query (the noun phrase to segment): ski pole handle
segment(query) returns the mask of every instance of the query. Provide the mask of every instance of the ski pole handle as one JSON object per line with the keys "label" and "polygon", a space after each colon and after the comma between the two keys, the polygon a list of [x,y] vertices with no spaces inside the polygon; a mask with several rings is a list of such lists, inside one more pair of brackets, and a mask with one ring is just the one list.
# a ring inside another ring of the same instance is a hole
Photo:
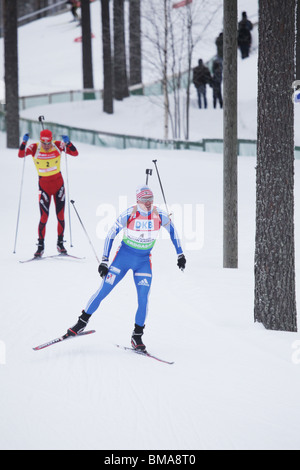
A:
{"label": "ski pole handle", "polygon": [[152,174],[152,169],[146,169],[146,185],[148,185],[148,180],[149,176],[153,175]]}
{"label": "ski pole handle", "polygon": [[39,122],[41,123],[42,129],[43,130],[44,130],[44,126],[43,121],[45,120],[44,115],[43,117],[42,115],[38,117]]}

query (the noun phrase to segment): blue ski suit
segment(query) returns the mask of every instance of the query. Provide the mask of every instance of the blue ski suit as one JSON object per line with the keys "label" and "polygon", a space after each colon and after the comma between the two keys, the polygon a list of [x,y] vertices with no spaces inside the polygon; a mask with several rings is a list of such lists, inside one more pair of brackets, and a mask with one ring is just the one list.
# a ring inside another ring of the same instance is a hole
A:
{"label": "blue ski suit", "polygon": [[151,251],[154,245],[160,229],[162,225],[169,233],[172,242],[176,250],[178,257],[183,251],[175,227],[167,214],[157,207],[155,205],[150,212],[143,212],[139,205],[131,207],[121,214],[109,232],[106,238],[104,247],[103,258],[108,260],[114,239],[122,229],[125,232],[120,246],[106,276],[102,281],[100,287],[97,291],[90,299],[85,309],[86,314],[92,315],[98,308],[102,301],[123,278],[130,269],[132,270],[138,298],[138,307],[135,318],[135,323],[140,326],[144,327],[148,306],[148,300],[151,286],[152,278]]}

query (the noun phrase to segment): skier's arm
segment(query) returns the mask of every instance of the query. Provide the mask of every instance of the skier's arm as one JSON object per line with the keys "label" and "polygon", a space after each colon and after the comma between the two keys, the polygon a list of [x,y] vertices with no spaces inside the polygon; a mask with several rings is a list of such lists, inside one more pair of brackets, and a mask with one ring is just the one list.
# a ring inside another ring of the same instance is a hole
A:
{"label": "skier's arm", "polygon": [[78,156],[78,151],[71,141],[67,135],[62,135],[62,141],[55,141],[55,145],[61,149],[62,150],[66,152],[66,154],[73,156]]}
{"label": "skier's arm", "polygon": [[24,134],[22,142],[19,149],[18,156],[19,158],[23,158],[27,155],[25,153],[26,147],[26,145],[28,141],[29,137],[29,133],[25,133],[27,134]]}
{"label": "skier's arm", "polygon": [[37,144],[33,144],[29,145],[26,149],[26,145],[27,143],[29,138],[29,134],[28,133],[23,136],[23,140],[21,144],[19,149],[18,156],[19,158],[23,158],[28,155],[35,155],[36,150],[37,148]]}
{"label": "skier's arm", "polygon": [[161,220],[162,225],[168,232],[170,236],[172,242],[175,248],[177,255],[179,255],[183,254],[183,250],[181,244],[178,234],[174,225],[168,214],[162,211],[159,211],[159,213]]}
{"label": "skier's arm", "polygon": [[172,221],[168,215],[168,214],[162,211],[158,211],[161,219],[162,225],[169,233],[172,242],[175,248],[177,255],[178,259],[177,260],[177,266],[183,271],[184,271],[186,263],[186,259],[182,249],[181,243],[178,234]]}
{"label": "skier's arm", "polygon": [[109,231],[107,236],[105,240],[104,248],[101,265],[99,265],[98,272],[103,279],[107,274],[109,270],[108,264],[109,258],[110,253],[113,242],[115,238],[118,234],[127,224],[127,222],[132,212],[133,206],[119,216],[115,223]]}
{"label": "skier's arm", "polygon": [[108,261],[113,242],[115,238],[122,229],[127,226],[127,223],[130,216],[133,210],[133,206],[120,215],[113,226],[112,226],[107,235],[104,245],[103,258],[101,259],[106,259],[104,260]]}

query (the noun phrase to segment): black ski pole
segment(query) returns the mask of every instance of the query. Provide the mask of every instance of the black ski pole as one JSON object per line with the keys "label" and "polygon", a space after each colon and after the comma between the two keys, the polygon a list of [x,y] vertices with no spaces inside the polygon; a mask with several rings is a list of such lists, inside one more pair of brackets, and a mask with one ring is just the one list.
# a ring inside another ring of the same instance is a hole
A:
{"label": "black ski pole", "polygon": [[95,249],[91,241],[83,223],[75,206],[75,202],[76,201],[72,200],[70,201],[74,209],[82,227],[92,248],[95,256],[98,262],[98,264],[100,264],[100,260],[99,260]]}
{"label": "black ski pole", "polygon": [[44,126],[43,121],[45,120],[44,115],[43,117],[42,115],[38,117],[39,122],[41,123],[42,129],[43,130],[44,130]]}
{"label": "black ski pole", "polygon": [[152,169],[146,169],[146,185],[148,185],[148,180],[149,176],[153,175],[152,174]]}
{"label": "black ski pole", "polygon": [[171,214],[169,212],[168,206],[166,200],[162,184],[158,170],[157,165],[157,160],[153,160],[153,162],[155,166],[158,178],[162,193],[164,201],[167,211],[167,212],[170,218]]}

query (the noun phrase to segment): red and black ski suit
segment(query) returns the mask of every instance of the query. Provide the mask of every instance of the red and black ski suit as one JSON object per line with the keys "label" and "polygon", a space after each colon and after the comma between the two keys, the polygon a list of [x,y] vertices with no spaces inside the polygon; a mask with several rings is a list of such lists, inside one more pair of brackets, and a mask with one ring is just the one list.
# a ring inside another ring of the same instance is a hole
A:
{"label": "red and black ski suit", "polygon": [[40,143],[33,143],[26,148],[26,142],[22,142],[19,150],[18,157],[23,158],[28,155],[32,155],[39,177],[39,204],[41,216],[38,229],[38,238],[43,240],[45,237],[46,225],[48,220],[51,198],[53,196],[55,202],[56,212],[58,223],[58,236],[62,237],[64,233],[65,223],[64,215],[65,205],[65,192],[64,181],[60,169],[62,150],[72,156],[77,156],[78,152],[74,145],[70,142],[66,147],[63,141],[53,141],[49,150],[45,151]]}

